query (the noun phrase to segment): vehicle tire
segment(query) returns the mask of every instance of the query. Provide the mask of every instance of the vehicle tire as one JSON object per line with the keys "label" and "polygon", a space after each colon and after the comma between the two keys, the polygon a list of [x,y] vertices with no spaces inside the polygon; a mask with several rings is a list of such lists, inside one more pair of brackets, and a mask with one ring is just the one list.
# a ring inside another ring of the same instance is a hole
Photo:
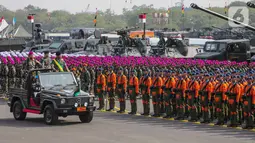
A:
{"label": "vehicle tire", "polygon": [[44,109],[44,120],[47,125],[54,125],[58,123],[58,115],[55,113],[54,108],[52,105],[47,105]]}
{"label": "vehicle tire", "polygon": [[85,114],[81,115],[79,115],[79,118],[82,123],[90,123],[92,121],[93,117],[93,112],[86,112]]}
{"label": "vehicle tire", "polygon": [[23,108],[21,102],[22,101],[15,101],[12,108],[13,108],[13,115],[16,120],[25,120],[27,113],[25,112],[23,112]]}

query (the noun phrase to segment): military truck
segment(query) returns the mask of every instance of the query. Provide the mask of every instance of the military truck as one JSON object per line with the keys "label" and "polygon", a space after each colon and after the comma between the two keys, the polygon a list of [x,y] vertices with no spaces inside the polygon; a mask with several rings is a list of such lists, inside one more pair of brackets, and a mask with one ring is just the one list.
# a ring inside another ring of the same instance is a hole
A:
{"label": "military truck", "polygon": [[250,42],[247,38],[247,40],[237,40],[225,39],[227,40],[222,40],[210,41],[206,42],[203,49],[203,53],[199,53],[193,58],[198,59],[217,60],[223,61],[225,60],[241,62],[244,61],[250,61],[252,56],[255,54],[254,51],[255,50],[252,50],[250,46]]}
{"label": "military truck", "polygon": [[49,125],[57,124],[59,116],[66,117],[70,115],[77,115],[82,123],[88,123],[92,121],[93,117],[93,112],[95,109],[94,96],[80,90],[77,82],[72,72],[51,72],[50,73],[51,69],[38,69],[29,71],[23,88],[10,88],[8,93],[9,99],[8,104],[13,115],[16,120],[25,120],[27,113],[38,114],[43,114],[45,123]]}

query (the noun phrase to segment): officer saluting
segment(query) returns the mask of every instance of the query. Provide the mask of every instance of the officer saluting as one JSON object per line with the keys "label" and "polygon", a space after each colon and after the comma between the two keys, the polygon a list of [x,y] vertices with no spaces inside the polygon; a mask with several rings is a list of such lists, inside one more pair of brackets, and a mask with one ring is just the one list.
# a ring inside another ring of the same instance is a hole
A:
{"label": "officer saluting", "polygon": [[54,71],[59,72],[64,72],[65,71],[70,72],[70,71],[67,66],[65,62],[62,57],[60,52],[56,52],[56,57],[52,62],[52,64],[51,62]]}

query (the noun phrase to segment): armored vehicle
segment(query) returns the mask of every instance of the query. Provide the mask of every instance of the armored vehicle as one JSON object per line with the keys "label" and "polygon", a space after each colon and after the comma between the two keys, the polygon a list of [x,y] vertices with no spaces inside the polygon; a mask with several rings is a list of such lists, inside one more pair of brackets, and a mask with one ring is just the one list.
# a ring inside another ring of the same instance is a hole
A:
{"label": "armored vehicle", "polygon": [[62,53],[73,53],[81,51],[83,51],[84,47],[85,47],[86,39],[70,39],[70,40],[54,41],[54,42],[50,44],[48,48],[45,48],[41,50],[37,50],[37,52],[41,52],[48,51],[52,53],[55,53],[59,51]]}
{"label": "armored vehicle", "polygon": [[222,40],[210,41],[206,42],[206,43],[203,49],[204,52],[203,53],[199,53],[193,58],[199,59],[218,60],[222,61],[226,60],[233,61],[241,62],[244,61],[249,61],[251,60],[251,56],[254,55],[254,51],[251,51],[250,45],[250,41],[248,40],[233,40],[225,39],[227,40]]}
{"label": "armored vehicle", "polygon": [[77,82],[74,76],[71,72],[48,72],[52,69],[39,69],[29,71],[27,77],[25,85],[23,89],[14,88],[10,88],[8,93],[9,97],[8,105],[10,106],[10,112],[13,112],[13,115],[16,120],[25,120],[27,113],[39,114],[43,114],[45,123],[50,125],[58,123],[58,116],[66,117],[70,115],[78,115],[81,122],[84,123],[88,123],[92,121],[93,117],[93,112],[95,109],[94,100],[94,96],[80,90]]}

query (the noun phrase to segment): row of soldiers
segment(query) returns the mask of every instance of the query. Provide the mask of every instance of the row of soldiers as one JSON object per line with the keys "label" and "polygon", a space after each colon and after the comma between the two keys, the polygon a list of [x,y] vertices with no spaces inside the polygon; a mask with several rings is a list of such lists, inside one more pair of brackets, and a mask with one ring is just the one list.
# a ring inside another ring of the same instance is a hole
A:
{"label": "row of soldiers", "polygon": [[103,68],[98,68],[96,81],[95,92],[99,99],[99,106],[98,110],[102,110],[105,105],[105,98],[107,94],[109,98],[109,107],[108,111],[114,110],[115,104],[115,97],[117,94],[120,106],[118,113],[124,113],[126,108],[126,98],[128,94],[130,96],[131,110],[130,114],[136,114],[137,110],[137,96],[141,94],[142,95],[143,115],[148,116],[150,113],[150,103],[153,104],[154,117],[174,118],[178,120],[188,119],[190,121],[200,121],[203,123],[215,122],[216,125],[222,125],[226,123],[229,126],[235,126],[242,125],[243,128],[252,128],[254,124],[255,98],[255,89],[254,78],[255,70],[246,66],[226,67],[213,67],[209,66],[197,67],[195,66],[191,67],[171,67],[154,69],[156,68],[144,68],[142,71],[142,76],[138,77],[137,71],[141,70],[143,68],[136,68],[132,69],[126,75],[125,72],[126,68],[119,68],[115,71],[113,66],[109,68],[105,73]]}

